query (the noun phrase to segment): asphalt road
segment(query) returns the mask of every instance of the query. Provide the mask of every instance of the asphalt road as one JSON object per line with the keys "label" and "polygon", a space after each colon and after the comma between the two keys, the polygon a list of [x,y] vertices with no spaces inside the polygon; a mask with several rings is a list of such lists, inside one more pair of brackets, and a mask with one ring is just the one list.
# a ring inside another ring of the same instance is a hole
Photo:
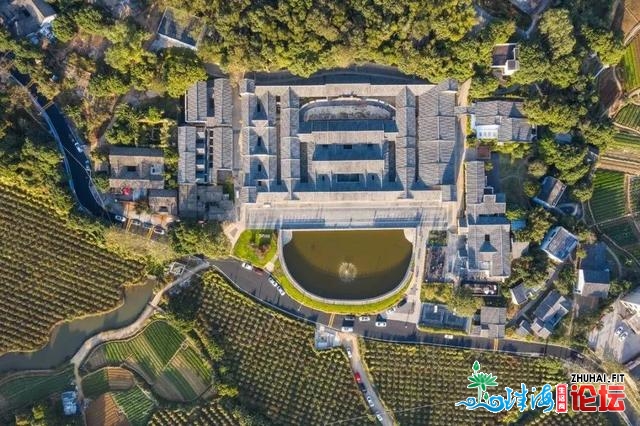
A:
{"label": "asphalt road", "polygon": [[[316,323],[320,323],[339,330],[345,319],[344,315],[330,315],[302,305],[288,296],[280,296],[274,287],[267,282],[268,274],[261,275],[253,271],[244,270],[238,260],[231,259],[211,260],[210,263],[216,267],[242,290],[267,304],[271,305],[291,315]],[[475,336],[453,336],[453,339],[445,339],[443,334],[425,332],[418,329],[416,324],[395,320],[387,320],[387,327],[379,328],[375,326],[375,315],[371,315],[371,321],[367,322],[354,321],[353,333],[367,338],[402,343],[412,343],[436,345],[482,350],[494,350],[494,340]],[[575,362],[590,362],[578,352],[569,348],[541,343],[502,339],[497,341],[497,350],[505,352],[520,354],[533,354],[551,356]]]}

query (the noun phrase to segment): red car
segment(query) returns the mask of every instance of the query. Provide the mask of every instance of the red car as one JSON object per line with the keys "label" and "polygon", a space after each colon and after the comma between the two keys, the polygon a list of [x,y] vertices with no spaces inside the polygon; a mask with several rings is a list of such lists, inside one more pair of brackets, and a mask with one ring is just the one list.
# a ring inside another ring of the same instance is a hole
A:
{"label": "red car", "polygon": [[354,375],[354,377],[357,383],[361,383],[362,381],[361,382],[361,377],[359,372],[355,372]]}

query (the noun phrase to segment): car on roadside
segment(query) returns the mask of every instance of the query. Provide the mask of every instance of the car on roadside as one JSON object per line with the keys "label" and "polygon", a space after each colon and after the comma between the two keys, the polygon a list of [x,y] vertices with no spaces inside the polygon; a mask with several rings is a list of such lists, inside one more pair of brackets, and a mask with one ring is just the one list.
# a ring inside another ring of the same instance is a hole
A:
{"label": "car on roadside", "polygon": [[78,153],[82,153],[84,152],[84,148],[83,147],[80,143],[76,141],[74,144],[75,148],[77,149]]}
{"label": "car on roadside", "polygon": [[245,269],[251,271],[253,270],[253,266],[249,263],[245,262],[242,262],[241,266]]}
{"label": "car on roadside", "polygon": [[345,321],[355,321],[356,319],[354,315],[346,315],[344,318]]}
{"label": "car on roadside", "polygon": [[352,357],[352,352],[350,348],[348,347],[347,346],[346,351],[347,355],[350,360]]}
{"label": "car on roadside", "polygon": [[407,303],[407,299],[405,296],[397,305],[398,309],[399,308],[403,306]]}
{"label": "car on roadside", "polygon": [[353,326],[344,325],[341,327],[341,331],[346,333],[350,333],[354,331]]}
{"label": "car on roadside", "polygon": [[454,336],[450,334],[445,334],[444,337],[444,339],[451,340],[455,337]]}
{"label": "car on roadside", "polygon": [[279,285],[276,288],[277,290],[280,295],[280,296],[284,296],[286,294],[283,288]]}
{"label": "car on roadside", "polygon": [[355,372],[354,374],[354,378],[358,384],[361,384],[362,382],[361,376],[359,372]]}
{"label": "car on roadside", "polygon": [[368,322],[372,319],[368,316],[359,316],[358,319],[359,322]]}
{"label": "car on roadside", "polygon": [[131,222],[131,224],[137,226],[141,226],[142,224],[142,222],[138,219],[132,219]]}
{"label": "car on roadside", "polygon": [[629,334],[626,330],[625,332],[621,333],[619,337],[618,338],[620,342],[623,342],[628,336]]}
{"label": "car on roadside", "polygon": [[363,383],[358,383],[359,388],[362,393],[366,393],[367,392],[366,387]]}
{"label": "car on roadside", "polygon": [[265,275],[265,270],[259,267],[254,267],[254,272],[258,274],[259,275]]}
{"label": "car on roadside", "polygon": [[156,234],[161,235],[165,235],[166,231],[160,226],[156,226],[153,228],[153,232]]}
{"label": "car on roadside", "polygon": [[379,320],[375,322],[375,326],[380,328],[387,327],[387,321],[385,320]]}
{"label": "car on roadside", "polygon": [[91,167],[90,162],[91,161],[87,160],[86,159],[84,167],[86,172],[89,173],[91,173]]}
{"label": "car on roadside", "polygon": [[115,215],[114,217],[116,221],[123,222],[123,223],[126,222],[127,218],[123,216],[119,215]]}
{"label": "car on roadside", "polygon": [[274,277],[270,275],[268,278],[268,281],[272,286],[277,287],[278,285],[278,283]]}
{"label": "car on roadside", "polygon": [[374,403],[370,395],[367,395],[366,398],[367,404],[368,402],[369,407],[374,407]]}
{"label": "car on roadside", "polygon": [[375,416],[377,420],[381,423],[383,422],[383,418],[381,414],[380,413],[376,413]]}
{"label": "car on roadside", "polygon": [[616,335],[614,336],[618,336],[623,332],[624,328],[625,327],[621,326],[617,328],[614,334]]}
{"label": "car on roadside", "polygon": [[143,222],[142,224],[142,228],[147,229],[151,229],[155,226],[152,223],[148,222]]}
{"label": "car on roadside", "polygon": [[394,306],[390,308],[386,311],[387,314],[391,314],[395,312],[397,310],[397,306]]}

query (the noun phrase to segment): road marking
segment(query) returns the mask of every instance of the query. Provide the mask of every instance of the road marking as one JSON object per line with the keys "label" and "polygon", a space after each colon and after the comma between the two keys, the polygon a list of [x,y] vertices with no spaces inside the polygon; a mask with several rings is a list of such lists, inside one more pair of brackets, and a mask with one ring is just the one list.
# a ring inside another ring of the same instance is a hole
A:
{"label": "road marking", "polygon": [[328,325],[331,329],[333,326],[333,322],[335,317],[335,313],[332,313],[328,322]]}
{"label": "road marking", "polygon": [[494,345],[493,349],[494,351],[498,351],[499,343],[499,339],[495,338],[494,339]]}

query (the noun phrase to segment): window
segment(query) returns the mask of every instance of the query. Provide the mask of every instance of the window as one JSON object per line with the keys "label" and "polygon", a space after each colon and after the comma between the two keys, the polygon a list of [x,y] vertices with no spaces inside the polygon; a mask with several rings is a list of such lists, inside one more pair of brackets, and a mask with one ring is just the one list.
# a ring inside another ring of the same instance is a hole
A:
{"label": "window", "polygon": [[257,101],[256,110],[257,112],[261,112],[261,102],[259,100]]}
{"label": "window", "polygon": [[490,236],[489,234],[485,234],[484,238],[485,242],[489,243],[490,241]]}
{"label": "window", "polygon": [[350,144],[346,144],[342,146],[344,147],[342,148],[347,149],[352,149],[352,145]]}
{"label": "window", "polygon": [[258,136],[257,141],[257,145],[258,147],[262,146],[262,137]]}
{"label": "window", "polygon": [[375,175],[371,175],[371,180],[374,181],[375,179]]}
{"label": "window", "polygon": [[323,147],[321,148],[328,149],[328,145],[326,144],[322,144],[321,146]]}
{"label": "window", "polygon": [[261,172],[262,170],[262,165],[260,164],[258,164],[257,167],[258,172]]}
{"label": "window", "polygon": [[135,172],[137,171],[137,167],[135,166],[126,166],[126,171],[129,172]]}
{"label": "window", "polygon": [[321,179],[324,183],[325,179],[325,176],[323,175],[322,174]]}
{"label": "window", "polygon": [[373,145],[372,143],[368,143],[367,145],[368,149],[373,149]]}
{"label": "window", "polygon": [[360,174],[337,174],[336,177],[337,182],[359,182],[360,180]]}

